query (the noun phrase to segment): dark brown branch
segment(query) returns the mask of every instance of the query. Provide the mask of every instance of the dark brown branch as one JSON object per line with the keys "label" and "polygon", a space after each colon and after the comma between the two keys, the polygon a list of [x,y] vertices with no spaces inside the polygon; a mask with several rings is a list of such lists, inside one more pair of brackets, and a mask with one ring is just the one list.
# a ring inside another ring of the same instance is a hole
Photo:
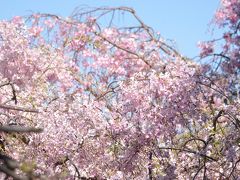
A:
{"label": "dark brown branch", "polygon": [[40,112],[36,109],[27,108],[15,106],[7,105],[0,104],[0,108],[4,109],[13,110],[25,112],[38,113]]}
{"label": "dark brown branch", "polygon": [[17,103],[17,97],[15,88],[13,84],[11,82],[10,85],[12,89],[12,95],[13,95],[12,99],[14,102],[16,106]]}
{"label": "dark brown branch", "polygon": [[151,66],[153,65],[149,64],[149,62],[145,60],[145,58],[136,53],[129,50],[118,45],[110,40],[103,36],[99,33],[95,32],[95,35],[99,37],[103,40],[107,42],[115,47],[124,51],[135,56],[136,58],[140,59],[147,65],[151,68],[153,67]]}
{"label": "dark brown branch", "polygon": [[240,161],[240,159],[238,159],[235,163],[232,169],[230,174],[229,175],[229,179],[232,175],[233,177],[233,174],[235,170],[237,167],[237,165]]}
{"label": "dark brown branch", "polygon": [[73,165],[75,170],[77,174],[78,179],[82,178],[81,177],[81,175],[77,167],[72,160],[68,158],[68,159],[72,165]]}
{"label": "dark brown branch", "polygon": [[195,180],[202,169],[203,169],[204,165],[200,166],[202,167],[199,167],[193,178],[193,180]]}
{"label": "dark brown branch", "polygon": [[213,121],[214,133],[216,131],[216,127],[218,119],[223,115],[224,111],[225,110],[220,110],[216,116],[214,117]]}
{"label": "dark brown branch", "polygon": [[43,131],[44,130],[40,128],[28,127],[24,127],[13,125],[14,126],[3,125],[5,126],[0,126],[0,132],[13,133],[28,133],[30,132],[39,133]]}
{"label": "dark brown branch", "polygon": [[149,180],[153,180],[153,176],[152,167],[152,155],[153,155],[151,151],[149,154],[149,159],[148,170],[148,174]]}
{"label": "dark brown branch", "polygon": [[194,141],[199,141],[203,143],[205,147],[207,145],[206,141],[202,140],[204,139],[196,138],[192,138],[194,139],[190,139],[185,142],[183,146],[186,146],[189,142]]}
{"label": "dark brown branch", "polygon": [[0,88],[6,86],[10,84],[9,82],[5,82],[7,83],[0,84]]}
{"label": "dark brown branch", "polygon": [[12,95],[13,95],[11,100],[13,100],[15,104],[17,104],[17,100],[16,91],[14,86],[13,83],[11,83],[10,81],[2,84],[0,84],[0,88],[5,86],[10,85],[12,90]]}

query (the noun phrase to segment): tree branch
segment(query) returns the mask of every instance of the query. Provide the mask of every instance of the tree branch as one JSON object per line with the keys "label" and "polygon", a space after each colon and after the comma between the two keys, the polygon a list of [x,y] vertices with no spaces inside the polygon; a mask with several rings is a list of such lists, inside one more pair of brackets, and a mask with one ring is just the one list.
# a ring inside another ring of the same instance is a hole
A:
{"label": "tree branch", "polygon": [[30,132],[39,133],[43,131],[44,130],[40,128],[28,127],[23,127],[14,125],[12,126],[4,125],[6,126],[0,126],[0,132],[13,133],[28,133]]}
{"label": "tree branch", "polygon": [[16,106],[6,105],[0,104],[0,108],[4,109],[13,110],[27,112],[35,113],[39,113],[39,110],[35,109],[20,107]]}

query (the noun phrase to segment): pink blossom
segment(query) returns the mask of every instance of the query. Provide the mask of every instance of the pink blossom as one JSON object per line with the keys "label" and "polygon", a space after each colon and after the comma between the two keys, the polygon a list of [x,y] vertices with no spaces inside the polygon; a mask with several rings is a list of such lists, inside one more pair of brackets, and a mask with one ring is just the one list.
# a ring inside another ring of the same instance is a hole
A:
{"label": "pink blossom", "polygon": [[54,24],[52,20],[45,20],[44,23],[49,29],[52,29],[54,26]]}
{"label": "pink blossom", "polygon": [[13,16],[12,22],[17,25],[19,25],[23,24],[23,18],[20,16],[15,16],[14,18]]}
{"label": "pink blossom", "polygon": [[58,79],[57,75],[54,73],[52,73],[47,76],[47,80],[52,83],[56,82]]}
{"label": "pink blossom", "polygon": [[200,49],[201,50],[200,55],[201,57],[205,57],[213,53],[214,51],[214,46],[213,42],[200,42],[199,41],[198,46]]}
{"label": "pink blossom", "polygon": [[43,30],[43,28],[38,26],[34,26],[30,28],[29,31],[32,36],[36,37],[40,36],[40,35]]}

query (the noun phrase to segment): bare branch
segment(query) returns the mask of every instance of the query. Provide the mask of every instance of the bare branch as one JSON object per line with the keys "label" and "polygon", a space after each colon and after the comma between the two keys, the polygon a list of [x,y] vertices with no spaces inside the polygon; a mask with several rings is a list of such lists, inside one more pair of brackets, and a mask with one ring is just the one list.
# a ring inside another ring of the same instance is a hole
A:
{"label": "bare branch", "polygon": [[0,108],[4,109],[13,110],[27,112],[35,113],[39,113],[39,111],[40,110],[27,108],[15,106],[7,105],[0,104]]}
{"label": "bare branch", "polygon": [[5,125],[4,126],[0,126],[0,132],[12,133],[16,132],[23,133],[27,133],[31,132],[38,133],[42,132],[44,130],[41,128],[27,127],[23,127],[15,125],[11,126]]}

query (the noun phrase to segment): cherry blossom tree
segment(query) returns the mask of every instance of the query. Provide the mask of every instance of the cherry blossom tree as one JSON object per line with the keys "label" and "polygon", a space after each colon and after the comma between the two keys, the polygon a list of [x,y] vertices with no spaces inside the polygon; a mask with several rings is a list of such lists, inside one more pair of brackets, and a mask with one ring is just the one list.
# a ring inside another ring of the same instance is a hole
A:
{"label": "cherry blossom tree", "polygon": [[[125,7],[111,8],[80,9],[67,19],[51,14],[36,14],[26,18],[17,16],[9,21],[0,21],[0,87],[1,147],[0,158],[2,162],[0,169],[4,173],[2,177],[12,177],[16,179],[158,179],[238,179],[240,174],[239,135],[239,112],[240,107],[239,92],[239,30],[240,2],[236,0],[222,0],[214,19],[219,28],[226,30],[222,38],[200,43],[201,52],[197,61],[183,56],[159,34],[141,20],[133,9]],[[135,18],[135,24],[124,27],[117,27],[114,17],[117,11]],[[109,22],[103,21],[101,17],[109,17]]]}

